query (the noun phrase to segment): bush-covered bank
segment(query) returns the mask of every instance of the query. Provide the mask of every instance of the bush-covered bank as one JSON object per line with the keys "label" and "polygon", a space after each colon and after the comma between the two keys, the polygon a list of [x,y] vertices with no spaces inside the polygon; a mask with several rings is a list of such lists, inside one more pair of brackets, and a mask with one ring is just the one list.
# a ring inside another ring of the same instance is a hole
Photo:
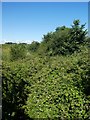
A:
{"label": "bush-covered bank", "polygon": [[[29,45],[30,44],[17,44],[13,43],[5,44],[1,47],[3,47],[3,54],[2,71],[3,101],[2,99],[3,105],[3,120],[7,120],[12,119],[10,120],[22,119],[27,120],[37,118],[44,118],[51,119],[49,118],[56,119],[54,118],[61,119],[82,119],[82,120],[86,119],[86,120],[90,118],[90,89],[89,70],[90,72],[88,48],[89,47],[88,42],[90,38],[89,38],[85,35],[87,31],[83,30],[84,25],[82,26],[79,25],[79,21],[77,19],[76,24],[74,20],[74,25],[75,27],[75,23],[77,27],[67,28],[65,26],[57,28],[56,32],[50,33],[45,36],[44,35],[44,39],[41,43],[35,42]],[[81,32],[82,34],[79,34],[78,38],[77,37],[73,36],[75,35],[75,31],[76,29],[76,33]],[[72,40],[75,42],[71,42],[71,44],[66,40]],[[71,47],[64,47],[64,45],[71,45]],[[78,50],[77,48],[76,46],[74,50],[73,44],[74,45],[78,46]],[[52,42],[54,46],[52,50]],[[71,37],[71,31],[73,32]],[[70,50],[68,51],[66,53],[66,50]],[[60,47],[63,46],[63,49]],[[83,37],[81,37],[82,35],[83,34]],[[78,42],[77,44],[77,38]],[[52,38],[50,37],[53,36]],[[55,40],[55,45],[54,43]],[[73,49],[74,51],[71,50]]]}

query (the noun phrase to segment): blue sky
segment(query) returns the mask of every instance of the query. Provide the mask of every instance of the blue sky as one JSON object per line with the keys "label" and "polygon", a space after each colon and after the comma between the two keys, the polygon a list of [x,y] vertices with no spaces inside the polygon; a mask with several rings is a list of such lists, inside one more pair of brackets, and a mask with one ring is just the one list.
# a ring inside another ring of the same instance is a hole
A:
{"label": "blue sky", "polygon": [[2,3],[0,1],[0,41],[2,38]]}
{"label": "blue sky", "polygon": [[54,31],[56,27],[66,25],[64,26],[71,27],[70,25],[71,25],[74,19],[80,19],[81,23],[82,24],[86,23],[86,28],[88,28],[88,2],[5,2],[3,3],[2,4],[2,16],[3,24],[2,22],[3,42],[13,41],[11,42],[26,42],[31,43],[33,40],[41,42],[39,41],[41,41],[44,34],[48,34],[46,33],[49,32]]}

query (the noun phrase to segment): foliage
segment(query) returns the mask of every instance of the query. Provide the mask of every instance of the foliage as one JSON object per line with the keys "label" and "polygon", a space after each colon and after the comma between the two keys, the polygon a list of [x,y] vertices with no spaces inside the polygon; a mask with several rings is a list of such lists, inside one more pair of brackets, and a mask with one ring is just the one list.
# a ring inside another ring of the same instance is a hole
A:
{"label": "foliage", "polygon": [[86,33],[87,35],[87,30],[84,30],[85,24],[81,25],[80,26],[80,21],[78,20],[74,20],[73,23],[72,28],[68,28],[64,26],[60,27],[57,27],[55,32],[51,32],[46,34],[48,35],[44,35],[42,43],[41,42],[42,46],[41,49],[42,49],[44,45],[45,47],[45,48],[43,52],[45,52],[45,50],[47,54],[50,55],[65,55],[74,53],[74,52],[79,50],[80,52],[80,45],[84,43],[86,39],[85,40]]}
{"label": "foliage", "polygon": [[[3,62],[3,69],[2,73],[3,83],[3,116],[6,120],[10,118],[15,119],[19,119],[21,116],[25,118],[26,114],[31,118],[49,118],[72,119],[77,118],[84,119],[88,119],[90,114],[90,107],[89,103],[90,99],[90,94],[89,90],[90,86],[89,77],[88,54],[88,50],[86,46],[85,47],[81,46],[81,52],[79,53],[74,53],[73,55],[65,56],[55,56],[48,58],[50,57],[45,56],[45,57],[37,55],[33,55],[22,60],[19,60],[8,63],[9,62]],[[25,109],[25,114],[24,112]]]}
{"label": "foliage", "polygon": [[[85,85],[89,85],[88,90],[89,90],[90,86],[89,79],[86,78],[87,75],[86,74],[88,63],[88,54],[87,52],[82,55],[83,56],[79,55],[83,53],[81,53],[77,55],[76,54],[71,56],[65,57],[54,57],[49,60],[40,71],[34,73],[32,77],[33,81],[35,81],[29,89],[30,89],[30,91],[28,99],[24,108],[25,108],[26,112],[30,117],[35,118],[49,118],[72,119],[77,118],[82,119],[88,119],[90,116],[89,117],[90,111],[89,100],[89,91],[88,93],[88,98],[85,90]],[[80,62],[81,60],[81,64]],[[83,83],[84,81],[84,85]]]}
{"label": "foliage", "polygon": [[[60,120],[67,119],[82,119],[80,120],[86,119],[86,120],[90,118],[90,79],[89,75],[90,69],[88,56],[89,40],[90,38],[86,36],[86,30],[83,30],[84,26],[85,25],[80,25],[78,20],[75,20],[71,29],[64,26],[56,28],[55,32],[51,32],[46,35],[45,34],[43,40],[41,43],[35,42],[31,42],[33,43],[29,45],[27,44],[5,44],[2,46],[4,55],[3,54],[2,71],[2,98],[3,96],[2,102],[3,106],[2,110],[3,120],[18,120],[22,119],[27,120],[36,118],[57,119],[62,119]],[[78,33],[79,31],[79,35],[77,35]]]}
{"label": "foliage", "polygon": [[[28,84],[27,80],[26,82],[27,78],[27,74],[26,70],[27,71],[26,67],[22,64],[21,65],[19,64],[16,65],[15,63],[3,63],[2,79],[2,83],[3,89],[2,88],[3,96],[3,101],[2,99],[3,109],[2,107],[3,111],[2,110],[3,114],[3,119],[7,120],[9,119],[13,119],[13,115],[14,117],[14,119],[19,119],[20,116],[25,117],[25,114],[23,112],[22,105],[26,103],[25,102],[27,97],[27,92],[25,88],[26,84],[27,86]],[[19,116],[17,115],[20,114]]]}
{"label": "foliage", "polygon": [[34,52],[36,52],[39,46],[39,42],[34,41],[28,46],[28,50]]}
{"label": "foliage", "polygon": [[10,52],[11,56],[11,60],[14,60],[21,59],[25,58],[26,54],[26,50],[24,45],[20,44],[22,45],[18,44],[15,44],[11,46],[11,51]]}
{"label": "foliage", "polygon": [[10,50],[11,45],[9,44],[10,45],[6,44],[3,45],[2,43],[2,60],[6,61],[10,61],[10,51],[11,49]]}
{"label": "foliage", "polygon": [[70,32],[70,37],[71,41],[69,42],[75,42],[79,44],[84,42],[85,38],[86,33],[87,35],[87,30],[82,30],[85,28],[85,24],[84,24],[80,26],[80,21],[78,20],[74,20],[73,23],[72,28]]}

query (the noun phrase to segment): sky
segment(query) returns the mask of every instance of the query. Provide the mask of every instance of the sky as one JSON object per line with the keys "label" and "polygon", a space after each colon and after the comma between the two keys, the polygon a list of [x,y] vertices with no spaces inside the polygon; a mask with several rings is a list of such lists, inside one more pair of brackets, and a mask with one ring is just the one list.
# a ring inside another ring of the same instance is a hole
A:
{"label": "sky", "polygon": [[0,1],[7,2],[88,2],[88,0],[2,0]]}
{"label": "sky", "polygon": [[86,28],[88,28],[88,2],[3,2],[2,5],[2,42],[19,42],[30,43],[33,41],[38,41],[38,42],[42,41],[43,35],[47,34],[47,33],[55,30],[56,28],[57,27],[65,25],[65,26],[70,27],[73,22],[73,20],[78,19],[81,21],[81,25],[82,24],[86,23]]}
{"label": "sky", "polygon": [[2,38],[2,3],[0,1],[0,41]]}

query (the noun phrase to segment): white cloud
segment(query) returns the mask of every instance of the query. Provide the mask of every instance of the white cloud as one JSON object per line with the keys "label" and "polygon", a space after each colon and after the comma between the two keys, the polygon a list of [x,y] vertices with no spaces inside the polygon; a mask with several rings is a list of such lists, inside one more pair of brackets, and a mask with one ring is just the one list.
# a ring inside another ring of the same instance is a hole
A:
{"label": "white cloud", "polygon": [[19,39],[15,40],[11,40],[3,39],[1,41],[0,39],[0,44],[3,44],[8,42],[17,43],[26,43],[31,44],[33,40],[17,40]]}

